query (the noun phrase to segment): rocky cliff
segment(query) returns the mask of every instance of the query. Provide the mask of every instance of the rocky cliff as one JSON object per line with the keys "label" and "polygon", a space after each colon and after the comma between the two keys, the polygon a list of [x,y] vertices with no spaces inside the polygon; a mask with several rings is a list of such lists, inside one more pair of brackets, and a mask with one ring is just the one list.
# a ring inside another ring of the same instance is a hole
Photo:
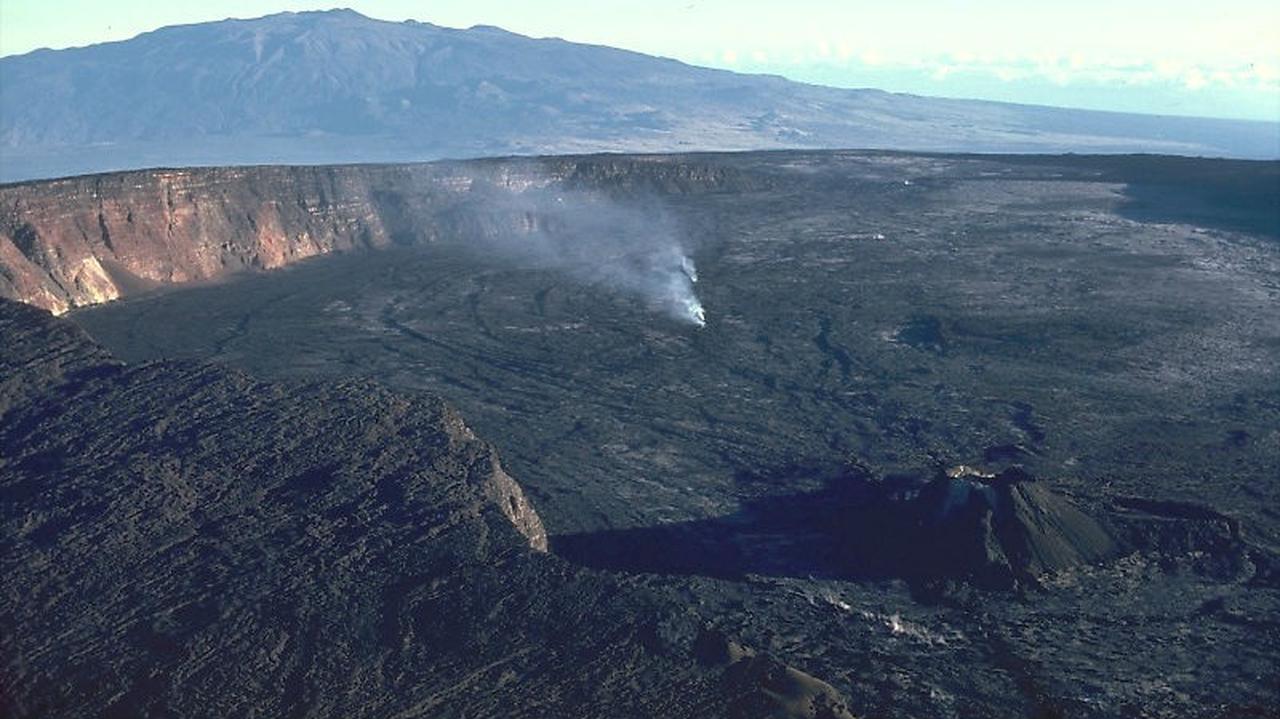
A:
{"label": "rocky cliff", "polygon": [[72,308],[114,300],[155,287],[213,280],[243,271],[275,269],[312,256],[440,239],[459,225],[459,215],[485,211],[479,198],[543,187],[684,193],[739,186],[747,180],[727,169],[674,157],[596,157],[498,160],[407,165],[217,168],[125,172],[0,186],[0,295],[60,313]]}

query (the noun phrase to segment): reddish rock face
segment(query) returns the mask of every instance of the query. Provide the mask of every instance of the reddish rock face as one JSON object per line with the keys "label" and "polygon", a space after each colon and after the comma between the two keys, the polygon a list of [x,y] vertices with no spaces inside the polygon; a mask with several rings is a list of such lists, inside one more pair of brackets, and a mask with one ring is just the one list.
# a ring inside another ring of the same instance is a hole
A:
{"label": "reddish rock face", "polygon": [[0,186],[0,295],[60,313],[76,307],[109,301],[158,286],[211,280],[247,270],[275,269],[314,255],[436,240],[457,222],[456,212],[442,224],[440,215],[465,202],[469,213],[484,207],[483,198],[557,184],[576,189],[606,188],[681,193],[712,189],[741,178],[726,177],[724,169],[675,157],[599,157],[518,159],[406,165],[160,169],[95,175]]}
{"label": "reddish rock face", "polygon": [[208,280],[252,268],[271,269],[314,255],[382,245],[390,241],[391,232],[383,221],[374,196],[381,188],[426,173],[350,167],[346,168],[273,168],[158,170],[102,175],[6,186],[0,192],[0,294],[60,313],[73,307],[112,300],[152,286]]}

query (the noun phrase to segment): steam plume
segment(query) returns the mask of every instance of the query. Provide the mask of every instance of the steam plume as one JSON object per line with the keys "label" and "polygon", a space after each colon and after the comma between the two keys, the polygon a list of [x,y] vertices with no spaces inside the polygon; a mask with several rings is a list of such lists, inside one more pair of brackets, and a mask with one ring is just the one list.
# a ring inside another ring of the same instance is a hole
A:
{"label": "steam plume", "polygon": [[637,298],[653,309],[698,327],[706,325],[705,311],[693,288],[698,278],[695,264],[682,242],[676,223],[662,208],[651,203],[623,203],[596,193],[550,188],[538,188],[517,192],[492,192],[455,211],[452,221],[456,235],[478,244],[483,251],[494,252],[532,266],[559,270],[586,282],[608,287]]}

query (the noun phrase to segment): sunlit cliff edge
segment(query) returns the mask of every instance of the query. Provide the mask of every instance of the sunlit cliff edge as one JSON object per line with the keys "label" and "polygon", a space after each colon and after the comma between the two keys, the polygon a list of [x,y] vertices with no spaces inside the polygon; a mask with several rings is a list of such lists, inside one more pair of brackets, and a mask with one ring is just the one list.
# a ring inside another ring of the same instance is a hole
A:
{"label": "sunlit cliff edge", "polygon": [[405,165],[164,169],[124,172],[0,186],[0,295],[62,314],[73,308],[106,302],[158,287],[214,280],[245,271],[276,269],[313,256],[437,240],[459,222],[455,208],[493,193],[519,192],[533,187],[638,186],[669,192],[709,190],[745,181],[723,167],[659,158],[598,157],[521,159]]}

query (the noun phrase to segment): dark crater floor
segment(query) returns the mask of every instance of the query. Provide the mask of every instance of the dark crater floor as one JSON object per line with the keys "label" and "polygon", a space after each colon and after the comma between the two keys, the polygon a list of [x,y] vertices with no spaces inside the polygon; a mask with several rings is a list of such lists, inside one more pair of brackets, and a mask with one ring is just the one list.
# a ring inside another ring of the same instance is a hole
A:
{"label": "dark crater floor", "polygon": [[[753,180],[722,188],[638,190],[600,177],[595,188],[620,206],[657,207],[697,264],[706,327],[678,321],[603,274],[551,266],[473,239],[510,226],[509,217],[456,219],[457,234],[428,245],[310,261],[289,270],[75,312],[71,318],[126,361],[179,356],[229,363],[262,377],[353,376],[443,395],[499,451],[547,525],[553,553],[680,596],[728,633],[829,681],[868,716],[1262,716],[1280,703],[1275,555],[1280,539],[1280,236],[1274,164],[1132,158],[992,158],[843,153],[762,153],[690,158]],[[945,512],[958,481],[979,489]],[[962,464],[976,474],[941,474]]]}

